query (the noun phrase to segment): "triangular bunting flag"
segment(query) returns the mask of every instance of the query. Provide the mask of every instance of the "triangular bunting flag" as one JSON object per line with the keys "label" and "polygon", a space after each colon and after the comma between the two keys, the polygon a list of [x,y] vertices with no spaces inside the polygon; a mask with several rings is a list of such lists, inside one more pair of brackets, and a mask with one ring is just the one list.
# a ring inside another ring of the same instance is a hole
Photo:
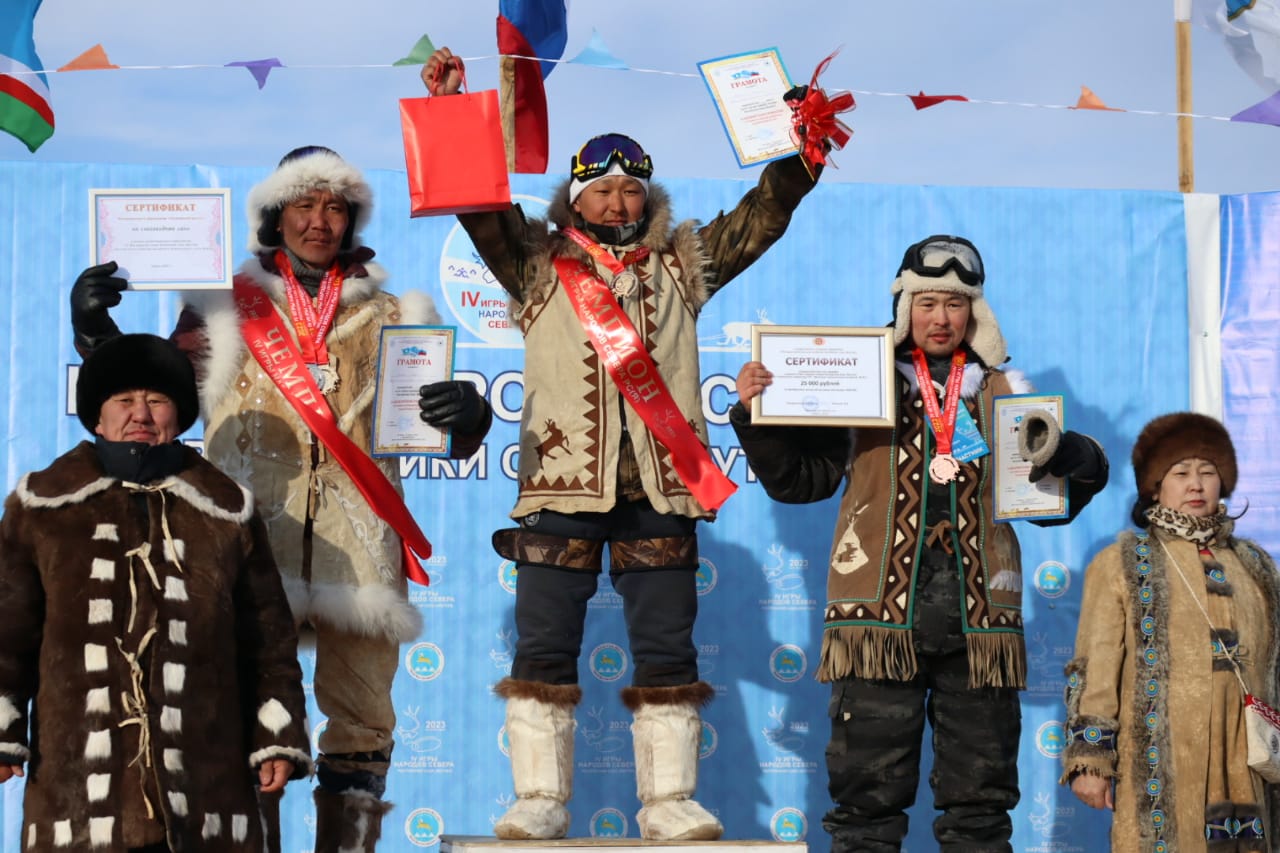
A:
{"label": "triangular bunting flag", "polygon": [[119,69],[119,66],[111,62],[100,42],[91,47],[69,62],[57,69],[58,72],[74,71]]}
{"label": "triangular bunting flag", "polygon": [[967,102],[968,98],[962,95],[927,95],[921,91],[918,95],[914,96],[908,95],[916,110],[922,110],[945,101],[958,101]]}
{"label": "triangular bunting flag", "polygon": [[1280,126],[1280,92],[1277,92],[1266,99],[1232,116],[1230,121],[1249,122]]}
{"label": "triangular bunting flag", "polygon": [[586,47],[574,58],[569,60],[571,63],[609,69],[622,70],[628,70],[629,66],[613,55],[599,33],[593,28],[591,37]]}
{"label": "triangular bunting flag", "polygon": [[1083,109],[1109,111],[1126,111],[1119,108],[1113,108],[1108,106],[1090,89],[1086,86],[1081,85],[1081,94],[1076,105],[1071,109]]}
{"label": "triangular bunting flag", "polygon": [[260,60],[244,61],[235,61],[226,63],[225,67],[245,67],[251,74],[257,83],[259,91],[264,87],[270,72],[273,68],[285,67],[277,58],[269,58]]}
{"label": "triangular bunting flag", "polygon": [[416,43],[409,53],[404,57],[394,62],[392,66],[417,65],[424,65],[435,50],[434,46],[429,36],[424,34]]}

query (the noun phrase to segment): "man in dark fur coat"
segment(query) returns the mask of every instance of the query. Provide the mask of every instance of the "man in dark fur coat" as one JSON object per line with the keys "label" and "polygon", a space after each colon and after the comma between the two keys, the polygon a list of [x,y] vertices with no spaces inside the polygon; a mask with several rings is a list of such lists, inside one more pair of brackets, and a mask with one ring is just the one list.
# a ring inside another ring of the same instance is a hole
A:
{"label": "man in dark fur coat", "polygon": [[194,373],[188,359],[171,343],[151,335],[124,335],[102,344],[82,365],[77,385],[77,413],[96,441],[81,443],[44,470],[25,475],[5,503],[0,540],[0,782],[27,773],[22,838],[23,850],[262,851],[265,833],[279,830],[260,817],[254,788],[270,793],[312,771],[294,624],[261,520],[249,493],[176,438],[196,421],[198,407]]}
{"label": "man in dark fur coat", "polygon": [[[1011,525],[993,523],[994,478],[991,457],[995,397],[1033,391],[1020,371],[1008,369],[1005,340],[984,294],[985,271],[977,249],[965,238],[936,234],[909,247],[892,286],[896,359],[893,428],[848,428],[752,425],[746,405],[772,382],[772,375],[761,362],[747,362],[736,381],[740,400],[729,414],[749,463],[769,496],[784,503],[804,503],[827,498],[846,482],[831,547],[819,680],[831,682],[831,738],[826,751],[829,790],[835,805],[823,819],[835,853],[887,853],[900,849],[919,781],[922,736],[926,715],[933,728],[934,763],[929,779],[939,814],[933,826],[939,850],[954,853],[1008,853],[1012,810],[1019,798],[1017,760],[1021,720],[1018,690],[1025,686],[1026,657],[1021,612],[1022,580],[1019,545]],[[1100,444],[1083,434],[1062,430],[1051,414],[1041,409],[1024,416],[1018,438],[1034,482],[1046,473],[1067,478],[1070,517],[1074,517],[1107,482],[1108,464]],[[1070,518],[1035,523],[1061,525]]]}
{"label": "man in dark fur coat", "polygon": [[[555,193],[546,221],[526,220],[520,207],[458,217],[485,263],[508,293],[526,343],[518,499],[512,514],[521,527],[495,533],[495,549],[517,565],[516,652],[510,676],[495,688],[504,699],[516,802],[493,827],[502,838],[558,838],[567,834],[573,771],[574,709],[582,697],[577,668],[589,599],[595,594],[607,543],[612,586],[621,595],[635,673],[621,700],[632,712],[640,833],[647,840],[718,839],[724,830],[716,817],[694,800],[701,729],[700,709],[713,695],[713,687],[700,679],[692,633],[696,616],[697,521],[709,519],[732,488],[709,458],[701,400],[696,321],[705,303],[782,237],[797,206],[814,185],[816,172],[795,156],[772,162],[737,206],[703,226],[676,222],[664,189],[650,182],[652,161],[634,140],[616,133],[590,139],[572,160],[571,175]],[[460,80],[444,47],[426,63],[422,78],[437,95],[457,92]]]}

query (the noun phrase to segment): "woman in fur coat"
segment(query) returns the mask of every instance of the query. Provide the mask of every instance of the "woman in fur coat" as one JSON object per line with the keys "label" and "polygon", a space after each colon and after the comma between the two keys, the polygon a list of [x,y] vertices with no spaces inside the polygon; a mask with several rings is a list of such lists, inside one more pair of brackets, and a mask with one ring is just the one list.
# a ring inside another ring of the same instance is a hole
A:
{"label": "woman in fur coat", "polygon": [[1277,662],[1280,649],[1280,583],[1272,559],[1253,542],[1234,537],[1232,520],[1219,500],[1232,493],[1237,481],[1236,457],[1228,432],[1217,420],[1190,412],[1159,416],[1144,427],[1132,452],[1138,494],[1132,517],[1139,531],[1121,533],[1116,542],[1097,555],[1087,570],[1074,657],[1067,667],[1067,722],[1063,780],[1083,802],[1095,808],[1113,810],[1112,850],[1200,852],[1277,851],[1277,813],[1270,803],[1271,789],[1249,766],[1243,689],[1271,704],[1277,703]]}

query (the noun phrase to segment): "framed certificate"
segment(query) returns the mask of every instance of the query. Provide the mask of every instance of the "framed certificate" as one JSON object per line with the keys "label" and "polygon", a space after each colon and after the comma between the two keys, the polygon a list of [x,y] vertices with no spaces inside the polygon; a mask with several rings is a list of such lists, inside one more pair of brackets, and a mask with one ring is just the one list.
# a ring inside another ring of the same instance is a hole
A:
{"label": "framed certificate", "polygon": [[790,155],[799,150],[792,137],[792,111],[782,97],[792,86],[776,48],[764,50],[727,56],[698,63],[698,67],[713,99],[740,166],[745,167]]}
{"label": "framed certificate", "polygon": [[760,324],[752,326],[752,359],[763,363],[773,375],[773,383],[752,400],[752,423],[827,426],[891,427],[893,423],[894,399],[892,327],[793,326]]}
{"label": "framed certificate", "polygon": [[132,290],[186,289],[228,289],[232,286],[230,200],[230,190],[226,188],[202,189],[89,189],[90,266],[115,260]]}
{"label": "framed certificate", "polygon": [[1063,395],[1022,394],[1001,396],[994,399],[992,464],[994,472],[994,520],[998,522],[1025,520],[1066,518],[1068,514],[1067,484],[1064,479],[1047,474],[1036,483],[1028,482],[1032,464],[1024,460],[1019,449],[1018,433],[1019,423],[1028,412],[1039,409],[1049,412],[1061,425],[1063,421]]}
{"label": "framed certificate", "polygon": [[420,386],[452,378],[456,327],[416,325],[385,326],[381,332],[375,396],[371,455],[375,457],[447,454],[450,450],[451,434],[426,423],[420,417],[419,394]]}

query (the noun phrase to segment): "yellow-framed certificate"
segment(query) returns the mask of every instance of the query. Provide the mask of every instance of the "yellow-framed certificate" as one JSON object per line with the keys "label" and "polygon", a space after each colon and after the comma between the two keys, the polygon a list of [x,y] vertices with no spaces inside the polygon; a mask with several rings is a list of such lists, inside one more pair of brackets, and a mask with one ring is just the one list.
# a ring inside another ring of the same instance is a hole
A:
{"label": "yellow-framed certificate", "polygon": [[234,270],[231,263],[230,189],[224,188],[89,189],[90,266],[115,260],[119,267],[119,275],[128,279],[130,290],[193,289],[231,289]]}
{"label": "yellow-framed certificate", "polygon": [[1048,473],[1036,483],[1029,482],[1032,463],[1022,458],[1018,438],[1019,424],[1025,415],[1035,410],[1047,411],[1062,426],[1064,400],[1062,395],[1020,394],[999,396],[994,399],[992,464],[994,471],[994,520],[998,522],[1064,518],[1068,516],[1067,481]]}
{"label": "yellow-framed certificate", "polygon": [[425,423],[420,416],[420,388],[427,384],[452,378],[454,358],[456,327],[417,325],[384,326],[381,332],[375,394],[372,445],[371,455],[375,457],[421,455],[444,455],[450,451],[451,433]]}
{"label": "yellow-framed certificate", "polygon": [[722,57],[697,63],[714,103],[740,166],[745,167],[794,154],[799,149],[791,135],[792,111],[782,97],[792,86],[777,49],[762,50]]}
{"label": "yellow-framed certificate", "polygon": [[894,399],[893,329],[888,327],[849,327],[757,324],[752,326],[752,359],[761,362],[773,375],[773,383],[751,401],[752,423],[828,426],[890,427],[893,423]]}

